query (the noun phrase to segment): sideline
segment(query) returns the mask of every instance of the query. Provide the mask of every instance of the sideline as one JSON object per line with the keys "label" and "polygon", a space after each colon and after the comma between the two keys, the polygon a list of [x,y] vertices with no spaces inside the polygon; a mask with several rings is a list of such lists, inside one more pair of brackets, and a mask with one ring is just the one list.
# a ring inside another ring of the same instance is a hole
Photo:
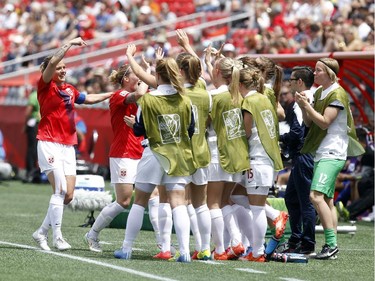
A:
{"label": "sideline", "polygon": [[47,251],[42,250],[39,248],[21,244],[7,242],[5,241],[0,241],[0,244],[12,246],[25,249],[29,249],[34,250],[48,254],[50,254],[71,259],[76,260],[83,262],[97,265],[125,272],[147,278],[155,280],[166,281],[177,281],[176,279],[172,279],[158,276],[134,270],[124,267],[114,265],[107,263],[97,261],[86,258],[71,255],[62,253],[61,252]]}

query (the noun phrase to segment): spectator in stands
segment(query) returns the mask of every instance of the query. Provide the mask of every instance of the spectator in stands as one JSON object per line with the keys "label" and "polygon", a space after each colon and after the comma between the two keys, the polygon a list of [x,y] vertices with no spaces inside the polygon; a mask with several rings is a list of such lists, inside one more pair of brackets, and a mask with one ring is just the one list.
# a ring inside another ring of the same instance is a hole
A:
{"label": "spectator in stands", "polygon": [[352,16],[352,23],[358,30],[358,34],[359,38],[363,41],[366,40],[367,37],[373,28],[370,27],[365,20],[366,19],[365,15],[359,12]]}
{"label": "spectator in stands", "polygon": [[0,16],[0,26],[5,29],[9,30],[16,29],[18,24],[18,16],[15,10],[15,8],[13,4],[9,3],[7,3],[4,7]]}
{"label": "spectator in stands", "polygon": [[53,237],[53,246],[59,250],[66,250],[71,248],[62,235],[61,227],[62,223],[64,204],[69,204],[73,198],[76,175],[76,158],[74,146],[77,142],[77,138],[74,117],[75,110],[74,103],[83,104],[92,104],[100,102],[110,97],[111,93],[88,95],[81,94],[71,85],[66,83],[66,68],[65,64],[62,60],[69,49],[73,46],[85,46],[87,43],[78,37],[65,44],[53,55],[46,57],[40,68],[42,73],[38,82],[37,93],[38,101],[40,106],[41,120],[39,124],[37,137],[38,141],[38,160],[41,171],[46,174],[52,187],[53,193],[51,197],[48,210],[42,225],[32,235],[34,239],[43,250],[50,250],[47,237],[49,229],[52,225]]}
{"label": "spectator in stands", "polygon": [[230,43],[228,43],[224,45],[222,49],[222,52],[225,57],[228,57],[234,59],[236,56],[236,50],[234,45]]}
{"label": "spectator in stands", "polygon": [[309,53],[321,53],[323,49],[322,40],[321,30],[320,25],[314,23],[310,25],[310,35],[308,38],[308,43],[307,48],[306,48]]}
{"label": "spectator in stands", "polygon": [[357,28],[354,26],[350,26],[346,24],[343,27],[343,40],[337,43],[336,51],[362,51],[364,46],[364,45],[363,41],[359,38]]}

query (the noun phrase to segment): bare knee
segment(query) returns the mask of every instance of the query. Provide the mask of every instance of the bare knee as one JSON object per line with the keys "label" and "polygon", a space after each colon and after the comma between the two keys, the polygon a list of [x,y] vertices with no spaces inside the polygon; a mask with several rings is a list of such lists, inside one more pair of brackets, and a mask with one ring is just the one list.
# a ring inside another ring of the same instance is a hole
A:
{"label": "bare knee", "polygon": [[66,205],[68,205],[73,199],[73,194],[65,194],[64,203]]}
{"label": "bare knee", "polygon": [[125,199],[117,199],[116,202],[121,206],[124,208],[125,208],[129,207],[131,200],[131,198],[127,198]]}

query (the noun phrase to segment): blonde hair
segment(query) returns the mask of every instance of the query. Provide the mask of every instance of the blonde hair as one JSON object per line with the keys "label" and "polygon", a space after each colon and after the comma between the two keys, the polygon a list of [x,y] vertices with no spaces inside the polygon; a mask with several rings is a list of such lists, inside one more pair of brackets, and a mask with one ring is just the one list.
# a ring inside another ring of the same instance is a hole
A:
{"label": "blonde hair", "polygon": [[180,94],[184,94],[183,78],[179,71],[179,70],[178,66],[176,62],[173,58],[167,57],[169,58],[165,58],[158,60],[155,71],[159,75],[163,82],[170,83]]}
{"label": "blonde hair", "polygon": [[223,58],[221,58],[217,61],[217,65],[222,77],[226,80],[228,87],[230,93],[232,98],[232,102],[235,104],[238,104],[241,98],[241,96],[239,92],[239,81],[240,71],[242,68],[242,64],[240,61],[227,57]]}
{"label": "blonde hair", "polygon": [[339,72],[339,68],[340,69],[338,61],[332,58],[320,58],[318,61],[322,63],[325,66],[323,66],[326,72],[330,78],[332,82],[338,82],[338,80],[339,80],[337,76]]}
{"label": "blonde hair", "polygon": [[260,93],[263,93],[264,89],[264,79],[260,70],[255,69],[250,67],[246,67],[248,68],[245,68],[240,71],[240,75],[239,82],[243,84],[247,90],[255,90]]}
{"label": "blonde hair", "polygon": [[127,77],[131,72],[131,68],[129,64],[124,64],[126,65],[122,65],[118,70],[112,70],[112,71],[109,77],[109,81],[113,84],[119,84],[121,87],[124,77]]}
{"label": "blonde hair", "polygon": [[193,85],[195,85],[199,78],[202,72],[200,60],[196,57],[188,53],[181,53],[177,56],[176,61],[177,63],[179,68],[185,72],[186,78],[189,83]]}

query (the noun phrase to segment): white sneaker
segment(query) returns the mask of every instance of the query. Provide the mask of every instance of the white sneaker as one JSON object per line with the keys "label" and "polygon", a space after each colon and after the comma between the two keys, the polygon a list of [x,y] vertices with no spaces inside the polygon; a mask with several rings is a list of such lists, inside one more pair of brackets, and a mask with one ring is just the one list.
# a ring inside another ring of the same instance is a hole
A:
{"label": "white sneaker", "polygon": [[373,212],[369,214],[365,217],[362,217],[361,220],[367,222],[373,222],[375,218],[375,213]]}
{"label": "white sneaker", "polygon": [[49,246],[48,245],[48,239],[47,235],[40,234],[37,229],[32,235],[32,236],[36,243],[38,243],[39,246],[42,250],[49,251],[51,250]]}
{"label": "white sneaker", "polygon": [[61,251],[62,251],[66,250],[71,249],[71,245],[66,242],[62,237],[59,237],[53,242],[53,246],[57,249]]}
{"label": "white sneaker", "polygon": [[101,244],[100,246],[99,241],[100,240],[91,238],[87,235],[89,234],[87,232],[84,236],[84,239],[87,244],[89,247],[90,251],[101,253],[102,251]]}

